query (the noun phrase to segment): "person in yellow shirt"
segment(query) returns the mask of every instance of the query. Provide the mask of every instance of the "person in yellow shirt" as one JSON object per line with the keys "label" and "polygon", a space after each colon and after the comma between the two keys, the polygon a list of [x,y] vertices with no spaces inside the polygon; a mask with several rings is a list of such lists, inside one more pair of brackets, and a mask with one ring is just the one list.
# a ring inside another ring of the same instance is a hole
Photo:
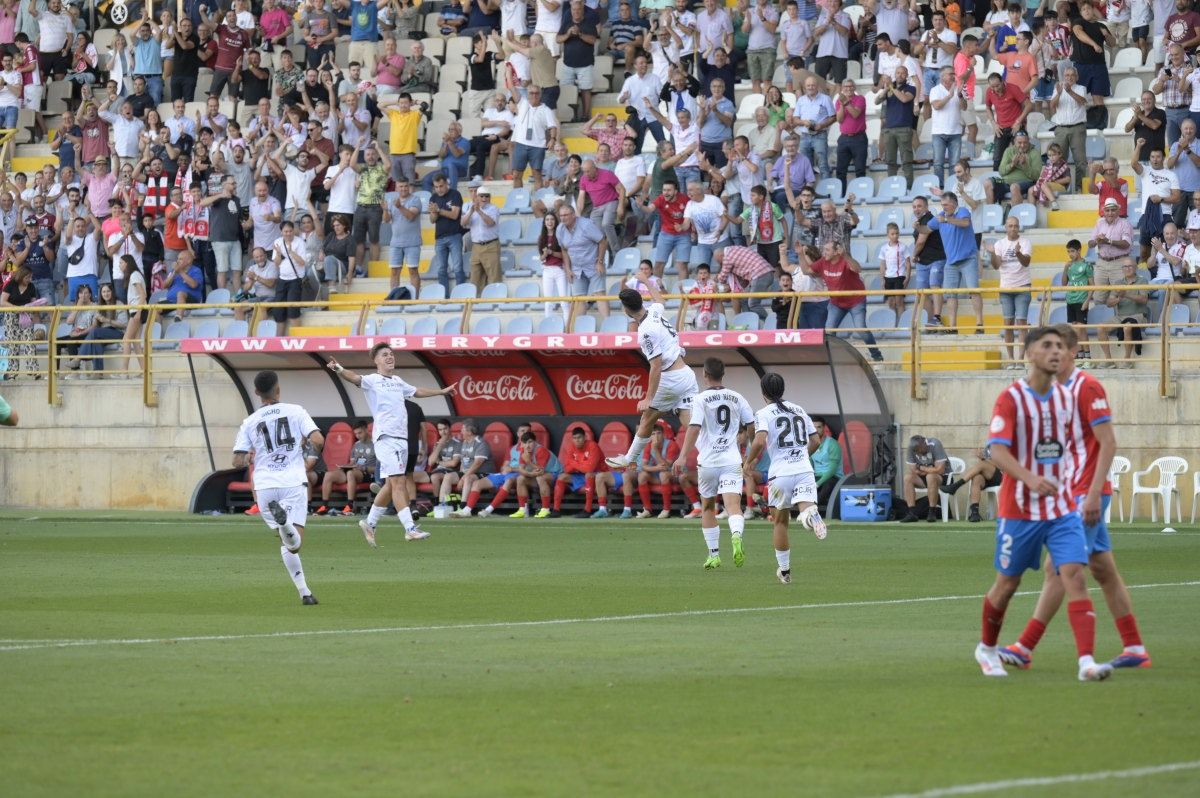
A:
{"label": "person in yellow shirt", "polygon": [[400,93],[395,101],[381,104],[380,111],[387,115],[390,125],[389,153],[391,158],[391,177],[396,180],[404,179],[414,183],[417,179],[416,168],[419,128],[423,112],[413,108],[412,97],[407,93]]}

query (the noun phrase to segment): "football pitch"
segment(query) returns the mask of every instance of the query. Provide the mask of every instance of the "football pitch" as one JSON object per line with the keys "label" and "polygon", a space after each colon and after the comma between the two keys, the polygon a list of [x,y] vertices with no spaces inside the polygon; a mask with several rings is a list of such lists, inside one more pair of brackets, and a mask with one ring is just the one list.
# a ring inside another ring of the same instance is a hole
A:
{"label": "football pitch", "polygon": [[[1149,670],[1119,671],[1106,683],[1079,684],[1066,610],[1050,626],[1030,670],[986,680],[974,661],[983,593],[993,576],[991,524],[832,525],[827,541],[793,528],[792,585],[779,585],[766,521],[748,522],[746,567],[734,568],[725,531],[722,569],[706,573],[699,524],[687,521],[430,521],[431,540],[406,544],[394,517],[381,522],[379,550],[367,548],[353,519],[311,519],[302,555],[309,585],[322,603],[303,607],[261,520],[149,514],[6,512],[0,514],[0,787],[6,795],[437,795],[441,796],[744,795],[856,796],[993,794],[1195,796],[1200,789],[1200,531],[1114,524],[1114,545],[1154,665]],[[1041,572],[1030,573],[1008,613],[1002,643],[1013,642],[1033,609]],[[1119,654],[1120,643],[1101,596],[1096,590],[1098,660]]]}

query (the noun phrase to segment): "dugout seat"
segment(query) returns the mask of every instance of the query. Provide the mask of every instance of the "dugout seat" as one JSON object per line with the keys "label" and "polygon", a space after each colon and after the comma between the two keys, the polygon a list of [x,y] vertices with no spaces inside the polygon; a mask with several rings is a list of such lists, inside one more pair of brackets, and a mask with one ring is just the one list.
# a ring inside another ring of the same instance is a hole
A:
{"label": "dugout seat", "polygon": [[547,428],[539,422],[535,421],[530,422],[531,431],[534,435],[539,446],[546,448],[550,448],[550,437]]}
{"label": "dugout seat", "polygon": [[594,434],[589,426],[585,423],[581,421],[577,421],[569,423],[564,431],[560,444],[558,455],[561,462],[567,463],[566,453],[569,447],[574,447],[572,440],[575,428],[582,429],[588,441],[594,440]]}
{"label": "dugout seat", "polygon": [[346,464],[355,441],[352,429],[347,422],[340,421],[333,424],[325,436],[325,446],[323,452],[323,458],[328,470],[336,469],[340,465]]}
{"label": "dugout seat", "polygon": [[513,434],[507,425],[502,422],[489,423],[483,433],[483,437],[490,447],[492,458],[497,468],[501,468],[508,463],[511,448],[514,444]]}
{"label": "dugout seat", "polygon": [[598,443],[605,457],[614,457],[626,453],[632,441],[632,434],[624,423],[618,421],[608,422],[601,432]]}
{"label": "dugout seat", "polygon": [[838,437],[838,442],[842,451],[843,463],[843,470],[848,474],[869,474],[871,469],[873,441],[870,430],[862,421],[850,420],[843,431]]}

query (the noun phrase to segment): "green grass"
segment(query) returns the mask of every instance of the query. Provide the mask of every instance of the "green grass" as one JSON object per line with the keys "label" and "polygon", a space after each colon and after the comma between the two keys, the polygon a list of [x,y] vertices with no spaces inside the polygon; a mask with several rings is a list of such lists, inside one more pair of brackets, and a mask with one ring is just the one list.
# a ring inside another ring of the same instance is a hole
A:
{"label": "green grass", "polygon": [[[706,574],[702,538],[695,522],[466,521],[432,523],[429,542],[403,544],[394,518],[380,528],[381,549],[369,550],[351,519],[314,519],[302,555],[318,607],[302,607],[261,520],[150,514],[107,516],[0,514],[0,782],[6,795],[731,795],[881,795],[978,782],[1124,769],[1200,759],[1200,650],[1197,646],[1200,534],[1116,525],[1115,548],[1128,584],[1192,583],[1133,589],[1134,604],[1155,665],[1096,685],[1076,682],[1073,642],[1064,616],[1052,623],[1031,671],[986,681],[973,661],[982,593],[991,582],[992,540],[988,525],[833,526],[826,542],[793,533],[793,585],[778,585],[766,522],[749,523],[746,568],[734,570],[726,537],[724,568]],[[1020,789],[1020,795],[1197,795],[1200,769],[1135,778]],[[1120,644],[1098,593],[1098,657],[1115,656]],[[1012,642],[1033,608],[1032,594],[1014,600],[1003,641]],[[109,641],[94,645],[13,648],[27,640]],[[519,624],[550,619],[604,619],[562,624]],[[182,641],[180,637],[240,635],[239,639]],[[1042,575],[1029,574],[1024,588],[1036,591]],[[274,632],[334,632],[270,637]]]}

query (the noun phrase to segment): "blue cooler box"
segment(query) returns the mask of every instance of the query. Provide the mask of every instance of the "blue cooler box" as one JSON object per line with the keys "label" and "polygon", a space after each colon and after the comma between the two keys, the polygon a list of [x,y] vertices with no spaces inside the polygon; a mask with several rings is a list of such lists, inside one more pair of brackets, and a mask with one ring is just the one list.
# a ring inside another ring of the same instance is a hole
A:
{"label": "blue cooler box", "polygon": [[840,517],[842,521],[855,522],[869,522],[886,521],[890,514],[892,503],[892,491],[890,487],[882,486],[857,486],[852,488],[843,487],[840,492]]}

